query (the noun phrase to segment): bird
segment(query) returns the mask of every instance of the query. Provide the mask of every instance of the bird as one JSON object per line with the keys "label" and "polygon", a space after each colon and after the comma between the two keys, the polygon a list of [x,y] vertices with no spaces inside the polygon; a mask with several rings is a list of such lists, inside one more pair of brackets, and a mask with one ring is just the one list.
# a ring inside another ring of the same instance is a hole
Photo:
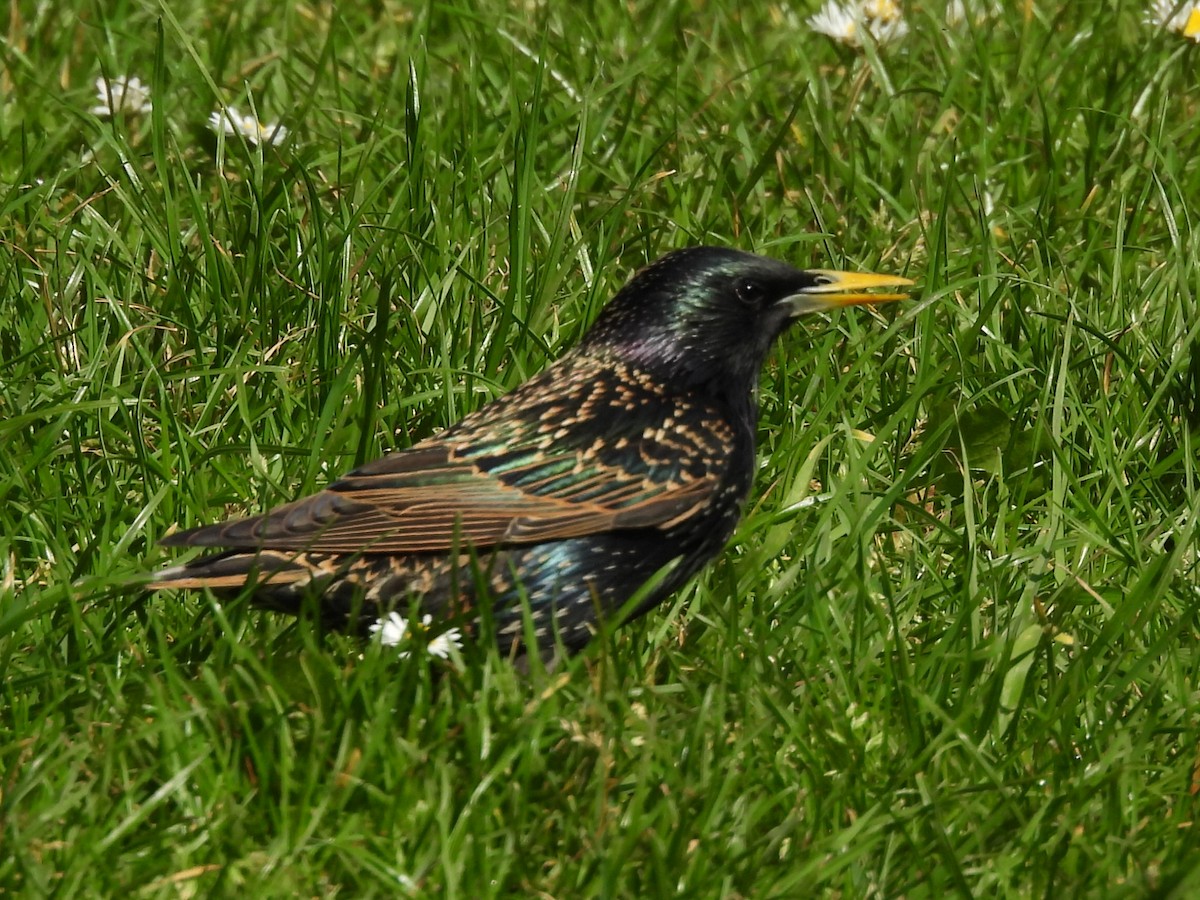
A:
{"label": "bird", "polygon": [[621,625],[657,607],[723,550],[742,514],[755,472],[759,374],[775,341],[799,316],[844,306],[905,299],[904,293],[877,291],[913,285],[906,277],[793,267],[785,262],[725,247],[698,246],[673,251],[642,269],[608,302],[579,342],[546,369],[439,433],[359,467],[316,493],[251,517],[232,519],[169,534],[159,542],[166,547],[205,548],[207,554],[153,573],[148,589],[210,589],[221,598],[248,594],[256,606],[294,614],[313,608],[327,627],[367,636],[418,613],[431,634],[454,627],[478,637],[487,621],[502,653],[526,665],[533,654],[550,666],[582,650],[603,627]]}

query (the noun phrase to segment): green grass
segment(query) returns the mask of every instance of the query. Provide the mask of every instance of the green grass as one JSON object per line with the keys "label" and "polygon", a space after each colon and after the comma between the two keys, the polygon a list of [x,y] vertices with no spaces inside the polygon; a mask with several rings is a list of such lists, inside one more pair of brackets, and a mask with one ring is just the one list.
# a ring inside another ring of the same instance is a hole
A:
{"label": "green grass", "polygon": [[[1141,4],[1004,3],[988,25],[945,28],[937,1],[908,7],[912,32],[900,43],[855,53],[807,31],[812,4],[759,10],[751,4],[433,4],[301,5],[245,0],[238,4],[18,3],[0,45],[0,894],[19,896],[756,896],[1188,896],[1200,889],[1197,515],[1200,511],[1200,255],[1196,48],[1140,22]],[[556,674],[522,679],[495,657],[435,677],[428,664],[210,597],[140,594],[126,585],[167,558],[154,544],[166,531],[294,498],[363,460],[430,434],[523,380],[572,343],[633,269],[672,247],[723,243],[806,264],[902,272],[921,281],[914,303],[807,323],[785,338],[763,375],[760,469],[748,514],[723,558],[663,607]],[[154,113],[108,120],[89,115],[94,78],[135,73],[153,86]],[[222,100],[291,130],[278,149],[215,137],[204,123]]]}

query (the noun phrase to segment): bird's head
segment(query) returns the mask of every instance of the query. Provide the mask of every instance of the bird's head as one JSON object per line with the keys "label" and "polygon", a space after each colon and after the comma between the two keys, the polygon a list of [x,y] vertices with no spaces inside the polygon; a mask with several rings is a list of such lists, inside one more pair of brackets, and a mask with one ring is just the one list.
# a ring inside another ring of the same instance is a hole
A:
{"label": "bird's head", "polygon": [[872,289],[912,285],[911,281],[901,277],[820,270],[800,270],[774,260],[726,248],[698,247],[676,251],[641,270],[607,305],[580,345],[583,352],[610,352],[686,385],[724,381],[732,388],[753,386],[773,342],[798,315],[842,306],[902,299],[903,293],[866,293]]}

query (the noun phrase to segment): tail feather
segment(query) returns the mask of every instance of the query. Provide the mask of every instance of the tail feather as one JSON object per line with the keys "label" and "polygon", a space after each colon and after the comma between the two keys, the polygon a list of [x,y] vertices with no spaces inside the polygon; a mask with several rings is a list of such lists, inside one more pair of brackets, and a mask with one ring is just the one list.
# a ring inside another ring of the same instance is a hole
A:
{"label": "tail feather", "polygon": [[370,583],[368,577],[380,561],[343,555],[269,550],[233,550],[197,558],[189,562],[160,570],[146,586],[149,590],[174,589],[210,589],[219,595],[230,596],[250,592],[251,602],[260,607],[293,614],[299,613],[307,598],[317,598],[320,618],[328,627],[339,630],[356,629],[366,634],[369,626],[378,620],[380,603],[407,596],[411,573],[389,574]]}
{"label": "tail feather", "polygon": [[238,589],[252,583],[262,586],[298,586],[306,584],[319,574],[330,574],[315,561],[302,554],[265,551],[250,553],[236,550],[202,557],[183,564],[160,570],[146,587],[150,590],[169,589]]}

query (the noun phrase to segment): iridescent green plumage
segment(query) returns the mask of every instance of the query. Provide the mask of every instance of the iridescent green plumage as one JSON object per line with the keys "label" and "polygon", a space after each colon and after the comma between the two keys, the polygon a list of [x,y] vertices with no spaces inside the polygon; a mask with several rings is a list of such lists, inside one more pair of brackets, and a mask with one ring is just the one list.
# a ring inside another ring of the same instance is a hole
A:
{"label": "iridescent green plumage", "polygon": [[658,603],[719,552],[736,524],[753,476],[757,373],[773,340],[799,311],[897,296],[836,292],[839,284],[865,278],[865,286],[905,283],[903,279],[799,271],[774,261],[720,248],[694,248],[669,255],[641,273],[610,303],[580,345],[547,370],[435,437],[357,469],[323,491],[258,517],[208,526],[170,536],[165,545],[230,548],[160,573],[153,587],[208,587],[230,593],[253,581],[256,598],[265,605],[295,611],[308,593],[319,593],[325,618],[338,627],[365,628],[387,612],[419,602],[422,613],[468,624],[486,602],[501,641],[524,653],[522,609],[528,609],[539,652],[549,657],[557,643],[572,651],[586,644],[598,621],[621,610],[640,588],[667,571],[632,615]]}

